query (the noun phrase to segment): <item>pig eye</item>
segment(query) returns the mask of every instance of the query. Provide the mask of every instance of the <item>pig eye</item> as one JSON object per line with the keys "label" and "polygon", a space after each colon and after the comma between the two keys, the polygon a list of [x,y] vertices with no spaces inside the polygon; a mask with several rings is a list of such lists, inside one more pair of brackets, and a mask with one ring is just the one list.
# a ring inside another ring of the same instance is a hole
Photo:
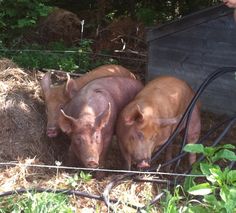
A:
{"label": "pig eye", "polygon": [[59,104],[59,109],[63,109],[63,104]]}
{"label": "pig eye", "polygon": [[76,143],[81,143],[82,141],[82,137],[81,136],[77,136],[75,139]]}
{"label": "pig eye", "polygon": [[144,136],[142,132],[137,132],[137,136],[139,140],[143,140],[144,138]]}
{"label": "pig eye", "polygon": [[132,134],[130,137],[130,141],[133,141],[131,142],[135,141],[135,138]]}
{"label": "pig eye", "polygon": [[143,141],[144,140],[144,136],[142,132],[136,132],[136,134],[130,136],[130,140],[135,142],[136,141]]}
{"label": "pig eye", "polygon": [[99,138],[99,135],[96,131],[94,135],[96,140]]}

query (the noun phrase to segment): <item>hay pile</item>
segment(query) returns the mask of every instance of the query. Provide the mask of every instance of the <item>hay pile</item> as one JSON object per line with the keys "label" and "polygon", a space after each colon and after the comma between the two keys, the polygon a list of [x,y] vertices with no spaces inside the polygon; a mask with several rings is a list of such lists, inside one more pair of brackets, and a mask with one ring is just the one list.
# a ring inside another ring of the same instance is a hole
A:
{"label": "hay pile", "polygon": [[52,144],[48,140],[45,135],[46,117],[44,111],[44,104],[40,97],[41,90],[34,74],[29,75],[26,72],[19,68],[12,68],[4,69],[4,68],[0,70],[0,147],[1,145],[0,154],[0,161],[6,161],[15,160],[30,157],[37,157],[41,162],[50,163],[54,161],[54,155],[52,149]]}
{"label": "hay pile", "polygon": [[0,71],[7,70],[5,69],[12,68],[17,68],[18,67],[14,62],[7,58],[0,58]]}
{"label": "hay pile", "polygon": [[46,43],[50,42],[61,41],[61,40],[68,44],[71,44],[76,41],[80,39],[81,25],[80,19],[77,16],[77,15],[69,11],[61,9],[56,9],[43,20],[41,22],[39,25],[38,30],[38,34],[40,38],[41,42]]}

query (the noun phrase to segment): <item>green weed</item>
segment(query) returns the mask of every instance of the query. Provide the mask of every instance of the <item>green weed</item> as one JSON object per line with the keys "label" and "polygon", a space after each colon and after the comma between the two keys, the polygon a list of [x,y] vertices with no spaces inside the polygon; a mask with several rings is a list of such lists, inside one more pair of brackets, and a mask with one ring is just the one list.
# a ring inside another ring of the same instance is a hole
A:
{"label": "green weed", "polygon": [[75,188],[80,184],[78,183],[82,181],[84,183],[88,182],[92,179],[92,175],[90,173],[86,173],[82,171],[78,174],[79,173],[75,173],[73,177],[69,176],[67,180],[66,179],[66,184],[71,186],[71,187]]}
{"label": "green weed", "polygon": [[[199,179],[196,177],[187,177],[183,186],[184,187],[176,186],[173,194],[166,190],[165,192],[166,194],[165,199],[162,199],[161,204],[164,213],[186,212],[190,213],[191,212],[212,213],[210,212],[220,213],[224,212],[227,213],[231,213],[236,212],[236,170],[232,170],[227,167],[220,166],[220,161],[228,162],[236,160],[236,156],[234,152],[235,146],[228,144],[215,147],[205,147],[201,144],[189,144],[185,146],[184,150],[188,152],[202,154],[206,158],[201,162],[193,166],[192,174],[196,174],[203,175],[204,178]],[[180,191],[179,189],[183,189]]]}
{"label": "green weed", "polygon": [[42,193],[27,193],[20,196],[19,195],[13,196],[11,196],[7,198],[2,198],[0,201],[1,208],[0,209],[0,213],[6,213],[10,212],[15,213],[22,213],[20,212],[29,213],[73,213],[74,211],[72,207],[70,205],[67,196],[62,194],[57,194],[44,192]]}

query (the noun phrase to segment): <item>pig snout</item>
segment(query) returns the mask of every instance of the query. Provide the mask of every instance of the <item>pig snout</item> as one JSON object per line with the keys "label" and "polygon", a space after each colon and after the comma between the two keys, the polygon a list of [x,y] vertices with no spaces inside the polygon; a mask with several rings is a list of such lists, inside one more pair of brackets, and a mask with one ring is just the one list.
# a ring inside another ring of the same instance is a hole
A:
{"label": "pig snout", "polygon": [[94,158],[90,158],[86,160],[88,161],[85,162],[85,166],[91,168],[98,168],[99,166],[99,165],[98,161]]}
{"label": "pig snout", "polygon": [[58,128],[54,127],[47,127],[47,129],[46,133],[49,138],[53,138],[57,136],[58,134]]}
{"label": "pig snout", "polygon": [[150,166],[150,160],[146,159],[142,160],[137,163],[137,168],[142,169],[151,167]]}

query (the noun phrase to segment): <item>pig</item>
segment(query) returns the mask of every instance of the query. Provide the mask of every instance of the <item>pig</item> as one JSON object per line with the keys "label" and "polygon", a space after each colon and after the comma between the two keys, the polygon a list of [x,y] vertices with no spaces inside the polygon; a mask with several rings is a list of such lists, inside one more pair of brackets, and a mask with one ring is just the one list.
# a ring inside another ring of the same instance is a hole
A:
{"label": "pig", "polygon": [[78,93],[73,93],[73,88],[76,87],[76,82],[71,79],[68,83],[72,98],[61,111],[59,115],[59,126],[62,131],[70,137],[69,157],[72,159],[77,158],[80,165],[91,168],[103,167],[105,162],[105,158],[108,148],[111,143],[113,134],[114,134],[117,116],[123,107],[131,101],[134,97],[143,87],[142,83],[138,80],[122,77],[105,77],[93,80],[80,89]]}
{"label": "pig", "polygon": [[[164,144],[173,132],[194,95],[194,92],[188,84],[184,81],[171,76],[159,76],[149,82],[136,96],[128,105],[124,107],[117,120],[116,131],[116,135],[119,146],[126,163],[124,168],[130,170],[132,165],[135,165],[139,169],[145,169],[150,167],[150,162],[152,154],[160,148],[160,146]],[[199,103],[194,106],[190,121],[187,138],[188,143],[194,143],[199,139],[201,127],[200,110],[200,105]],[[191,164],[195,161],[196,155],[191,155],[189,160]],[[166,157],[171,157],[171,153],[167,152]]]}
{"label": "pig", "polygon": [[[51,85],[51,76],[50,72],[45,74],[40,82],[46,106],[47,120],[47,128],[46,133],[48,137],[52,138],[57,136],[59,132],[58,120],[58,116],[60,112],[60,110],[70,99],[69,93],[68,82],[62,85],[54,86]],[[73,92],[79,91],[83,86],[92,80],[102,77],[107,76],[122,76],[127,77],[132,79],[136,79],[135,75],[127,69],[122,66],[118,65],[104,65],[94,69],[83,76],[75,79],[76,84],[73,89]]]}
{"label": "pig", "polygon": [[234,13],[233,16],[236,23],[236,0],[223,0],[224,3],[227,7],[235,9],[234,10]]}

